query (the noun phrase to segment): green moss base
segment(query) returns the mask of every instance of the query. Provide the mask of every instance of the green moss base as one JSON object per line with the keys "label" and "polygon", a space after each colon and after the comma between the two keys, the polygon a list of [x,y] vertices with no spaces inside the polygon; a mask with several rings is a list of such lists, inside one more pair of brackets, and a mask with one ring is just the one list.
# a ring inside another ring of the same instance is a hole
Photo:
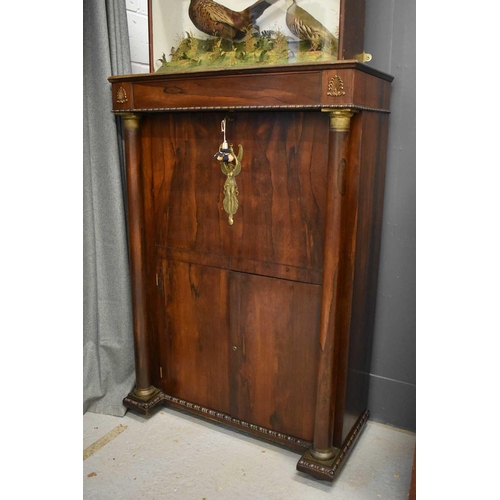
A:
{"label": "green moss base", "polygon": [[309,42],[301,42],[291,41],[285,36],[278,32],[275,36],[266,36],[259,33],[248,34],[243,41],[233,42],[219,38],[214,38],[205,40],[196,38],[189,34],[180,43],[177,49],[173,48],[168,61],[165,53],[161,59],[162,65],[156,72],[160,73],[207,69],[223,69],[258,66],[269,66],[296,63],[331,62],[337,60],[336,53],[336,47],[332,50],[335,54],[312,48]]}

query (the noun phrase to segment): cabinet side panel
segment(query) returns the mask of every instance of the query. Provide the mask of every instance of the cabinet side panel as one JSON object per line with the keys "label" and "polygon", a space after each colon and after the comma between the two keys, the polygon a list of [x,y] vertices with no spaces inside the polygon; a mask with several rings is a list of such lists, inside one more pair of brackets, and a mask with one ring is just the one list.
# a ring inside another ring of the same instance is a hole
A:
{"label": "cabinet side panel", "polygon": [[318,357],[318,340],[321,287],[312,285],[231,272],[230,284],[231,306],[231,343],[233,347],[231,353],[231,415],[236,418],[309,441],[313,437]]}
{"label": "cabinet side panel", "polygon": [[161,323],[164,329],[160,332],[162,348],[162,369],[163,375],[161,388],[167,394],[229,414],[229,374],[228,355],[229,351],[228,312],[228,272],[214,268],[173,261],[162,261],[163,269],[164,309],[158,313],[165,317]]}
{"label": "cabinet side panel", "polygon": [[339,398],[345,399],[342,434],[343,441],[358,418],[367,407],[373,332],[376,300],[383,204],[388,127],[389,115],[384,113],[364,112],[362,123],[362,138],[360,154],[361,164],[359,194],[356,258],[356,263],[353,287],[352,316],[348,352],[347,379],[345,387],[339,387]]}

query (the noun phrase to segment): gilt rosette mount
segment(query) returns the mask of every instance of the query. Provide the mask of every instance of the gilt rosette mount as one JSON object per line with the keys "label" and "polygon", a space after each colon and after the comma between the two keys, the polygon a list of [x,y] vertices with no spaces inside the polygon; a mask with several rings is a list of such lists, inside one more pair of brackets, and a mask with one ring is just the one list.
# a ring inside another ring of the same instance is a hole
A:
{"label": "gilt rosette mount", "polygon": [[223,189],[224,195],[223,205],[224,209],[228,215],[228,223],[232,226],[234,223],[233,215],[237,212],[239,204],[238,201],[238,187],[235,178],[241,171],[241,162],[243,154],[243,149],[242,144],[238,145],[239,150],[237,156],[234,151],[233,145],[228,143],[226,139],[226,117],[221,123],[221,130],[224,135],[223,143],[220,145],[219,150],[213,157],[221,163],[221,172],[227,176]]}

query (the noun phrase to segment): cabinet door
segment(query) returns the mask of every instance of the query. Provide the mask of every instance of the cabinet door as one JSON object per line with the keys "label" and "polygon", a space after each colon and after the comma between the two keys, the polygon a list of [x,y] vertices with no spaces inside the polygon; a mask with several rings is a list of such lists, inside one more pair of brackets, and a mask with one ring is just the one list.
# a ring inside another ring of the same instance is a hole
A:
{"label": "cabinet door", "polygon": [[220,124],[226,113],[189,113],[153,114],[144,119],[144,127],[148,136],[143,161],[153,172],[155,246],[163,250],[163,256],[172,259],[299,281],[321,283],[321,271],[323,260],[323,234],[326,199],[326,166],[328,138],[328,122],[324,112],[266,112],[239,112],[232,114],[228,126],[228,138],[235,141],[235,151],[241,143],[244,149],[241,172],[237,177],[239,207],[231,227],[228,223],[228,216],[223,207],[225,177],[219,164],[213,157],[221,141]]}
{"label": "cabinet door", "polygon": [[160,330],[160,356],[163,375],[162,380],[162,390],[167,394],[229,414],[229,366],[228,297],[228,271],[211,267],[194,265],[189,263],[163,260],[163,302],[158,310]]}
{"label": "cabinet door", "polygon": [[321,295],[320,286],[247,274],[232,272],[230,276],[230,301],[231,375],[231,413],[233,417],[306,440],[312,440],[313,436],[318,354],[318,341]]}
{"label": "cabinet door", "polygon": [[161,386],[164,393],[228,414],[237,419],[309,441],[313,438],[318,352],[318,340],[321,294],[321,286],[254,275],[176,261],[163,260],[163,300],[159,309],[160,363],[162,370]]}

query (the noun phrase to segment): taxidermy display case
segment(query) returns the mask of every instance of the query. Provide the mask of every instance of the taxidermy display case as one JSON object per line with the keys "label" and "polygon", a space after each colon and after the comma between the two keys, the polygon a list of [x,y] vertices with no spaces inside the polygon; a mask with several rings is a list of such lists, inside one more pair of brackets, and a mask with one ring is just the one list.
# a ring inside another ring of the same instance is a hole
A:
{"label": "taxidermy display case", "polygon": [[151,70],[161,72],[197,70],[211,68],[263,67],[283,64],[329,62],[350,58],[366,61],[371,57],[363,53],[364,5],[358,1],[342,2],[338,0],[323,1],[313,0],[258,0],[252,3],[247,0],[230,0],[215,2],[211,0],[150,0],[150,11]]}
{"label": "taxidermy display case", "polygon": [[127,408],[148,416],[157,406],[166,405],[299,452],[297,470],[331,482],[369,417],[367,402],[379,254],[390,95],[392,77],[367,66],[363,46],[364,2],[356,1],[261,0],[256,2],[197,0],[185,1],[151,0],[150,5],[151,74],[111,77],[114,113],[123,117],[127,165],[129,232],[137,387],[123,400]]}

